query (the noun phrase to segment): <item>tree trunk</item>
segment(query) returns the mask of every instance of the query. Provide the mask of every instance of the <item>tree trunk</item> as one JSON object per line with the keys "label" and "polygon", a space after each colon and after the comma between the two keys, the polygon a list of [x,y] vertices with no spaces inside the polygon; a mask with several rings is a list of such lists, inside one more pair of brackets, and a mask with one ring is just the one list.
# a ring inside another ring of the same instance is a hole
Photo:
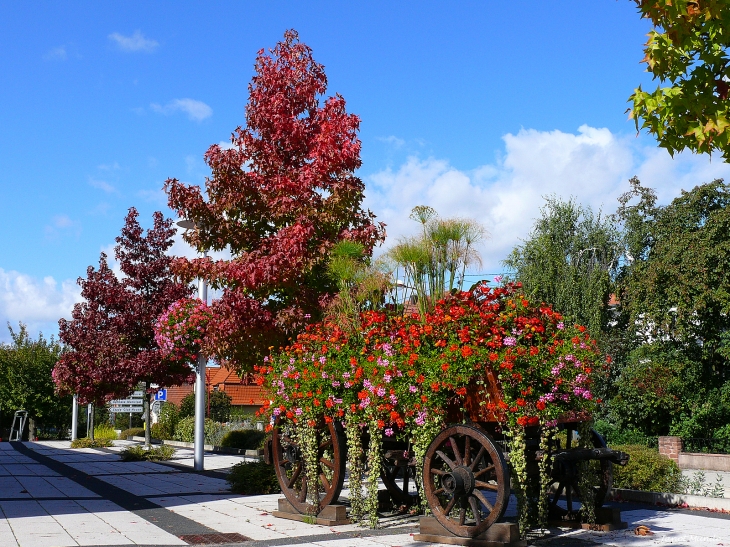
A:
{"label": "tree trunk", "polygon": [[33,417],[29,417],[28,422],[29,422],[28,435],[28,440],[30,441],[34,441],[36,436],[36,425],[35,420]]}
{"label": "tree trunk", "polygon": [[149,392],[150,386],[150,382],[145,382],[144,402],[145,424],[145,442],[146,446],[151,446],[151,421],[150,400],[151,396]]}

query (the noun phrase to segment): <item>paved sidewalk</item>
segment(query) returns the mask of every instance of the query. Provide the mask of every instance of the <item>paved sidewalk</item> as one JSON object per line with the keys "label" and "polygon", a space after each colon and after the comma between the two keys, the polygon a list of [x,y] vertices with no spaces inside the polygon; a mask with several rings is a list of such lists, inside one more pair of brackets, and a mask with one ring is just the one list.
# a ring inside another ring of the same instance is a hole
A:
{"label": "paved sidewalk", "polygon": [[[275,518],[271,515],[280,496],[242,496],[230,494],[223,473],[243,457],[206,453],[206,473],[191,473],[192,451],[180,448],[171,464],[121,462],[116,453],[128,444],[125,440],[113,449],[69,449],[69,442],[0,443],[0,547],[42,547],[87,545],[143,546],[186,545],[193,535],[212,543],[221,534],[240,534],[236,546],[361,547],[425,547],[430,544],[415,542],[410,535],[417,531],[414,518],[390,521],[383,529],[375,531],[353,525],[331,528]],[[623,506],[623,519],[629,523],[629,530],[609,533],[552,530],[550,536],[530,543],[554,547],[590,545],[730,545],[730,516],[677,510],[667,510],[628,504]],[[656,534],[649,537],[634,536],[633,529],[640,524],[647,524]]]}

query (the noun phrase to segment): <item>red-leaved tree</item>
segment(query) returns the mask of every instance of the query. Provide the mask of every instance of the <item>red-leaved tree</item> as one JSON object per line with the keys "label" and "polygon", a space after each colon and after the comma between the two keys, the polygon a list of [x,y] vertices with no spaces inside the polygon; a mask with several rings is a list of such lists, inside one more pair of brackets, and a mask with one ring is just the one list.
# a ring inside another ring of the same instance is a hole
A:
{"label": "red-leaved tree", "polygon": [[173,269],[184,279],[205,278],[223,295],[212,303],[213,318],[206,333],[205,352],[240,370],[248,370],[268,352],[268,346],[279,345],[309,322],[318,318],[327,299],[337,291],[334,281],[325,274],[331,248],[339,241],[347,239],[363,243],[367,256],[384,237],[384,225],[374,223],[374,214],[361,208],[364,185],[354,173],[360,166],[359,117],[346,112],[344,99],[338,95],[319,102],[328,85],[323,66],[315,62],[310,48],[299,41],[296,31],[286,31],[284,40],[271,51],[259,50],[246,108],[246,127],[238,127],[231,137],[232,148],[210,147],[204,157],[213,174],[205,182],[206,198],[199,187],[184,184],[173,178],[165,182],[170,207],[181,216],[195,222],[197,228],[186,233],[186,241],[200,250],[230,250],[231,260],[177,259]]}
{"label": "red-leaved tree", "polygon": [[109,267],[106,255],[102,252],[98,269],[88,267],[86,279],[80,278],[78,282],[82,289],[81,295],[84,301],[74,306],[71,320],[61,319],[59,323],[59,338],[67,347],[54,369],[53,377],[60,392],[78,393],[80,402],[103,402],[113,398],[126,396],[140,383],[144,383],[149,393],[149,384],[175,385],[186,381],[192,372],[187,364],[164,359],[154,339],[154,323],[173,301],[191,295],[191,287],[174,279],[171,270],[171,258],[166,253],[172,244],[175,231],[171,221],[158,212],[153,214],[154,224],[145,234],[137,221],[138,213],[131,207],[120,235],[116,238],[115,255],[122,273],[120,280]]}

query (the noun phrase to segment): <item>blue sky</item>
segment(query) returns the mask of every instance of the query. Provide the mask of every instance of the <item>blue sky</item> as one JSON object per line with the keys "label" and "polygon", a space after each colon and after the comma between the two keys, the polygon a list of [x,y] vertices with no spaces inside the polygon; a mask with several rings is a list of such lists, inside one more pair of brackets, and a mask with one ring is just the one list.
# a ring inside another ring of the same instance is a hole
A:
{"label": "blue sky", "polygon": [[[640,62],[648,24],[638,18],[633,1],[615,0],[536,2],[207,2],[130,2],[4,3],[0,9],[0,269],[0,325],[24,321],[35,331],[54,332],[58,317],[68,315],[79,294],[74,280],[98,262],[100,250],[110,250],[128,208],[137,206],[146,225],[155,209],[169,214],[161,187],[168,176],[200,184],[206,173],[202,157],[209,144],[224,142],[241,123],[257,50],[274,46],[287,28],[295,28],[327,70],[329,94],[342,93],[350,111],[362,117],[363,166],[359,174],[366,183],[367,205],[389,225],[390,242],[413,229],[406,215],[415,204],[431,204],[444,216],[471,216],[480,219],[494,235],[483,249],[485,272],[500,270],[499,260],[528,232],[544,195],[553,193],[612,211],[630,176],[637,174],[667,201],[683,189],[725,174],[728,167],[717,159],[684,155],[672,160],[646,136],[637,137],[625,113],[628,96],[639,83],[652,85]],[[180,242],[175,252],[188,252]],[[0,341],[9,338],[2,327]]]}

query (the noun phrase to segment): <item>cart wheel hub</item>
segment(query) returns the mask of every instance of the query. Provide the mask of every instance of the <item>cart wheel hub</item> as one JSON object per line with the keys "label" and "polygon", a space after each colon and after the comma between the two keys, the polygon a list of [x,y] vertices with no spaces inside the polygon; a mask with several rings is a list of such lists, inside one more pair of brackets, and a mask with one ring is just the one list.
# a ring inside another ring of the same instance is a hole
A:
{"label": "cart wheel hub", "polygon": [[468,467],[458,466],[450,473],[445,474],[442,479],[442,486],[447,494],[458,496],[470,495],[475,486],[475,481],[473,472]]}

